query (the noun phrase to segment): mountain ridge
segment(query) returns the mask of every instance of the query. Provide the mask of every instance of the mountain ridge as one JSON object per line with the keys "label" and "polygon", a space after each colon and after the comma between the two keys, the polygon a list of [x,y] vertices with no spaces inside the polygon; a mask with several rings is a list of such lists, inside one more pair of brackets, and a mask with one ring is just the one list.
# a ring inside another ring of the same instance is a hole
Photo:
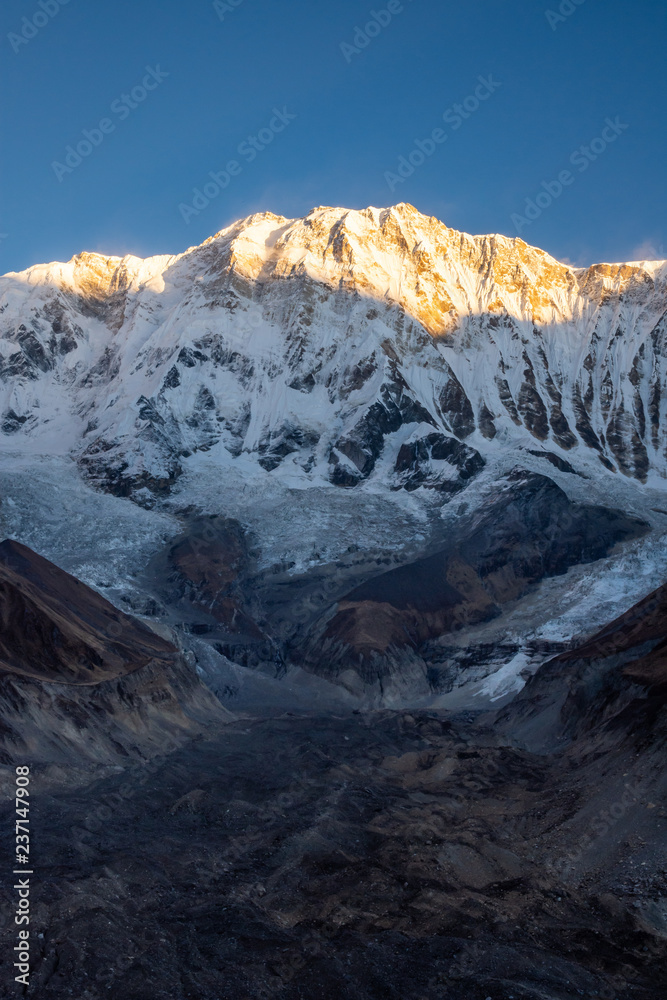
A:
{"label": "mountain ridge", "polygon": [[[136,482],[161,482],[177,473],[179,451],[191,454],[221,440],[233,457],[252,451],[270,464],[310,445],[332,421],[324,398],[309,421],[303,397],[315,390],[351,400],[334,415],[341,431],[379,368],[386,377],[374,380],[376,403],[387,410],[387,391],[400,411],[401,382],[410,413],[463,441],[479,430],[477,448],[514,424],[563,453],[580,446],[598,453],[601,464],[644,482],[650,473],[666,476],[656,429],[667,420],[662,393],[667,282],[667,267],[622,264],[573,269],[515,237],[468,237],[403,204],[386,210],[315,209],[300,221],[258,212],[177,256],[111,258],[82,252],[66,264],[41,265],[0,279],[0,374],[11,387],[3,412],[2,432],[28,437],[41,416],[26,397],[25,384],[46,378],[70,389],[70,414],[89,418],[68,432],[82,466],[100,471],[85,437],[95,430],[97,402],[87,390],[120,382],[131,393],[91,450],[116,453],[113,468],[137,466]],[[247,399],[221,413],[211,385],[215,372],[198,381],[199,405],[174,423],[174,406],[164,395],[185,381],[186,368],[208,363],[231,372],[238,397],[250,386],[263,395],[276,380],[276,365],[284,374],[279,427],[270,413],[247,414]],[[339,467],[319,477],[350,486],[364,479],[377,460],[353,429],[323,446],[315,464]],[[146,454],[126,456],[127,424],[131,412]],[[382,438],[406,425],[406,418],[388,416]],[[193,421],[207,426],[205,434],[190,434],[186,426]],[[326,328],[338,325],[338,357]],[[171,441],[165,441],[164,423],[175,425]],[[111,392],[105,410],[114,407],[120,396]],[[185,336],[194,327],[202,336]]]}
{"label": "mountain ridge", "polygon": [[381,214],[393,211],[399,212],[405,210],[435,222],[457,235],[476,241],[501,240],[513,245],[524,246],[547,257],[556,264],[574,272],[581,272],[600,267],[620,268],[625,267],[642,267],[653,265],[655,269],[667,263],[664,259],[652,258],[618,261],[597,261],[588,265],[577,265],[567,260],[560,260],[539,247],[524,240],[520,236],[509,237],[502,233],[471,234],[448,227],[434,216],[426,216],[408,202],[382,208],[369,206],[365,209],[348,209],[341,206],[316,206],[304,217],[289,217],[276,214],[270,211],[256,212],[237,220],[217,231],[199,244],[193,244],[178,254],[151,254],[145,257],[130,253],[122,255],[104,253],[85,249],[77,252],[66,261],[57,260],[32,264],[20,271],[7,271],[0,278],[20,275],[46,268],[60,267],[77,262],[96,259],[123,265],[133,261],[144,263],[155,261],[174,261],[189,255],[232,231],[237,231],[258,222],[271,219],[283,224],[294,224],[317,213],[333,212],[345,215],[369,213]]}

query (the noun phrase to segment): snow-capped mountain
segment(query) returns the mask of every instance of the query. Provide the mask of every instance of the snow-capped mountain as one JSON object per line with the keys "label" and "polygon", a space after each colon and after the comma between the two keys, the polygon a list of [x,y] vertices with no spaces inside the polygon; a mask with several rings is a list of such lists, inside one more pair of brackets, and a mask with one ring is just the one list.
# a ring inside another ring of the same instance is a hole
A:
{"label": "snow-capped mountain", "polygon": [[[620,538],[636,538],[656,521],[650,512],[667,483],[667,262],[644,262],[571,268],[519,239],[461,234],[405,204],[356,212],[322,207],[295,221],[265,213],[240,221],[179,256],[112,258],[84,252],[68,262],[37,266],[0,278],[0,445],[37,469],[46,454],[74,464],[92,487],[176,519],[174,538],[184,526],[180,511],[235,517],[253,536],[243,608],[275,646],[293,641],[294,610],[261,575],[280,570],[283,594],[303,574],[329,579],[325,600],[313,603],[298,625],[310,632],[295,660],[315,670],[313,646],[341,639],[331,624],[343,615],[348,642],[351,613],[363,634],[349,657],[330,652],[343,673],[368,656],[367,614],[336,603],[390,563],[422,558],[443,547],[449,530],[477,532],[474,511],[498,503],[496,483],[521,494],[542,497],[545,477],[554,477],[566,501],[609,503],[630,517],[615,536],[573,547],[569,560],[540,545],[541,570],[516,570],[524,584],[491,596],[477,554],[471,566],[487,596],[477,602],[492,618],[504,602],[522,597],[535,582],[606,554]],[[408,646],[426,677],[422,644],[485,615],[458,616],[453,624],[440,606],[430,628],[417,627]],[[383,656],[412,625],[391,616],[372,653]],[[506,480],[517,465],[529,476]],[[368,683],[383,672],[361,670]],[[563,531],[541,519],[541,531]]]}
{"label": "snow-capped mountain", "polygon": [[217,446],[222,461],[249,455],[267,470],[348,486],[374,475],[380,455],[386,480],[411,487],[427,479],[450,482],[475,471],[481,454],[493,451],[493,440],[509,438],[577,465],[595,460],[609,470],[642,480],[665,478],[667,265],[650,262],[571,269],[515,238],[466,236],[403,204],[387,210],[318,209],[298,221],[262,214],[234,225],[178,257],[115,258],[83,253],[66,264],[43,265],[3,277],[0,300],[3,394],[3,434],[41,451],[46,439],[73,453],[90,475],[124,492],[138,485],[161,486],[177,477],[191,454]]}

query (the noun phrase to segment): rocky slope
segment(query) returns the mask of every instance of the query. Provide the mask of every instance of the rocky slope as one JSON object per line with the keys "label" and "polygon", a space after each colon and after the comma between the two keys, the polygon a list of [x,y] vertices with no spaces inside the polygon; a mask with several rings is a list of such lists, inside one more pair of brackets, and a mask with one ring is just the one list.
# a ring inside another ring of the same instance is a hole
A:
{"label": "rocky slope", "polygon": [[[0,590],[3,612],[0,708],[4,746],[15,753],[0,760],[0,786],[9,794],[16,760],[31,761],[30,831],[40,869],[33,890],[30,927],[31,985],[47,1000],[116,996],[124,1000],[217,1000],[232,997],[429,1000],[483,998],[657,1000],[665,995],[667,946],[666,787],[665,783],[667,588],[663,586],[587,641],[542,667],[516,700],[498,714],[344,710],[326,714],[223,721],[169,644],[25,547],[7,541],[0,546]],[[214,578],[231,589],[246,567],[234,524],[194,520],[192,534],[167,550],[173,566],[165,587],[192,582],[194,561],[206,557],[196,540],[211,542],[204,587],[181,595],[189,604],[203,601]],[[0,972],[7,976],[16,934],[12,889],[0,890]]]}
{"label": "rocky slope", "polygon": [[494,728],[514,745],[556,762],[560,772],[554,783],[560,796],[568,787],[574,793],[558,822],[546,830],[539,849],[567,884],[590,891],[595,886],[599,906],[613,918],[622,918],[630,935],[635,929],[647,934],[646,959],[667,943],[667,870],[664,863],[667,828],[667,776],[665,770],[665,747],[667,743],[667,588],[663,585],[584,642],[550,660],[530,679],[520,694],[494,717]]}
{"label": "rocky slope", "polygon": [[3,763],[66,764],[74,770],[92,761],[107,766],[113,761],[155,755],[231,718],[198,679],[195,672],[174,645],[137,620],[117,610],[94,591],[21,544],[7,540],[0,545],[0,751]]}
{"label": "rocky slope", "polygon": [[[564,740],[573,740],[595,729],[605,729],[613,741],[614,732],[630,733],[631,737],[646,743],[655,730],[664,731],[667,693],[667,586],[663,585],[584,642],[546,662],[528,682],[520,694],[500,713],[499,721],[530,746],[541,750],[554,748]],[[658,768],[662,771],[664,744],[660,739],[652,741]]]}

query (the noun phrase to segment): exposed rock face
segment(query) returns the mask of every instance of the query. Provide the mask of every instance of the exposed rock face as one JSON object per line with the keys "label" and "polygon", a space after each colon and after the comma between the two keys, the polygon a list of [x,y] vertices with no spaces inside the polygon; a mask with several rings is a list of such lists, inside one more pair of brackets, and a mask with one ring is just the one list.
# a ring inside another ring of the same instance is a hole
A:
{"label": "exposed rock face", "polygon": [[[402,445],[396,459],[395,468],[400,485],[407,490],[415,490],[421,486],[435,489],[446,494],[456,493],[464,489],[469,479],[475,476],[484,466],[484,462],[479,454],[454,438],[446,436],[441,433],[435,432]],[[455,478],[445,478],[434,472],[434,465],[443,461],[459,472]]]}
{"label": "exposed rock face", "polygon": [[[507,439],[550,452],[579,469],[592,467],[643,481],[652,476],[665,477],[667,267],[653,262],[572,269],[516,238],[466,236],[404,205],[382,210],[315,209],[303,219],[289,220],[266,213],[241,221],[178,257],[112,258],[82,253],[67,264],[42,265],[0,280],[0,374],[6,393],[0,408],[2,433],[29,449],[46,431],[77,459],[83,472],[108,490],[146,502],[171,490],[183,471],[196,467],[196,454],[213,450],[222,467],[249,456],[257,472],[352,488],[371,479],[409,490],[419,483],[455,493]],[[446,459],[433,456],[431,435],[435,434]]]}
{"label": "exposed rock face", "polygon": [[572,797],[556,826],[546,828],[541,847],[542,856],[552,855],[551,869],[559,874],[565,884],[585,891],[593,884],[599,907],[623,917],[630,934],[633,914],[638,918],[636,929],[660,941],[660,952],[665,945],[667,926],[667,873],[664,865],[667,780],[665,770],[665,747],[667,743],[667,587],[662,586],[594,635],[544,664],[514,700],[496,715],[494,728],[514,745],[537,753],[542,760],[555,760],[559,773],[553,780],[559,794],[569,788]]}
{"label": "exposed rock face", "polygon": [[545,578],[564,573],[571,565],[602,559],[617,542],[640,536],[647,527],[639,520],[605,508],[571,504],[564,492],[546,477],[516,471],[498,486],[490,498],[470,517],[462,518],[448,545],[439,552],[379,575],[349,593],[337,606],[332,618],[329,612],[312,630],[304,660],[314,669],[335,676],[347,669],[354,669],[370,684],[393,672],[392,660],[407,648],[419,654],[426,641],[500,614],[503,606],[524,596],[534,584]]}
{"label": "exposed rock face", "polygon": [[168,555],[168,562],[172,571],[168,580],[176,589],[179,596],[185,596],[191,603],[208,612],[215,620],[224,624],[233,632],[256,629],[241,610],[240,582],[247,572],[248,558],[246,540],[240,526],[232,520],[212,516],[190,519],[186,532],[171,544]]}
{"label": "exposed rock face", "polygon": [[107,764],[113,759],[157,753],[201,732],[207,724],[224,722],[228,715],[203,686],[174,645],[132,617],[124,615],[88,587],[18,542],[6,541],[0,545],[0,751],[4,764],[29,754],[31,761],[66,762],[78,767],[85,759]]}
{"label": "exposed rock face", "polygon": [[[667,584],[657,589],[586,642],[558,658],[564,663],[588,660],[601,660],[615,656],[624,659],[623,675],[650,689],[658,691],[667,685],[667,663],[665,656],[667,645]],[[638,656],[647,646],[652,648]]]}
{"label": "exposed rock face", "polygon": [[[90,997],[218,996],[294,997],[319,995],[326,1000],[375,1000],[390,991],[406,1000],[461,1000],[498,994],[535,1000],[572,1000],[581,995],[662,1000],[667,986],[667,884],[664,860],[666,699],[665,672],[636,667],[648,655],[660,659],[667,632],[667,587],[663,587],[588,640],[542,669],[515,703],[495,717],[425,711],[247,719],[195,742],[182,738],[199,732],[176,718],[174,692],[185,693],[150,664],[114,680],[86,686],[48,684],[7,674],[0,677],[1,717],[29,728],[31,761],[69,764],[89,739],[79,781],[99,775],[93,764],[123,763],[82,789],[55,780],[71,770],[53,766],[47,794],[41,767],[31,787],[31,831],[40,849],[39,933],[31,943],[31,984],[48,1000],[78,995]],[[146,767],[119,752],[130,721],[144,755],[156,751],[155,735],[179,733],[181,744]],[[17,940],[11,909],[0,906],[0,936],[5,948]],[[44,566],[20,550],[36,582],[44,589]],[[15,774],[0,764],[0,780],[11,789]],[[57,740],[47,727],[57,718],[62,727]],[[48,753],[34,755],[37,731]]]}
{"label": "exposed rock face", "polygon": [[252,617],[253,593],[250,556],[247,538],[240,524],[234,520],[213,515],[208,517],[192,515],[184,517],[184,531],[168,545],[166,550],[154,559],[146,574],[150,585],[157,580],[160,599],[169,610],[172,621],[199,635],[207,635],[217,650],[237,662],[245,664],[263,659],[275,663],[277,651],[268,636]]}

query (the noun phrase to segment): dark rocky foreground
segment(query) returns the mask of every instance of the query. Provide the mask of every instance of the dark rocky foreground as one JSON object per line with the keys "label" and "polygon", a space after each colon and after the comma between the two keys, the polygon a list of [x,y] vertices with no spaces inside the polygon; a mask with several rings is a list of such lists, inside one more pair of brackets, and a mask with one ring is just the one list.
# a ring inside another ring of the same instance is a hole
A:
{"label": "dark rocky foreground", "polygon": [[[32,931],[37,946],[29,996],[126,999],[367,998],[486,1000],[593,997],[658,1000],[667,990],[664,833],[667,822],[654,755],[664,752],[664,726],[638,764],[640,742],[622,741],[602,755],[600,740],[547,757],[510,747],[491,730],[462,718],[383,713],[326,719],[293,717],[235,723],[215,739],[200,739],[147,766],[135,765],[78,791],[42,790],[36,774],[32,826],[37,872]],[[7,961],[14,929],[4,926],[2,980],[9,982]]]}
{"label": "dark rocky foreground", "polygon": [[[134,625],[153,658],[108,674],[87,685],[65,680],[72,663],[46,678],[20,676],[20,635],[4,625],[7,647],[1,666],[2,714],[12,713],[14,729],[5,735],[0,781],[8,808],[0,845],[9,872],[15,842],[11,801],[15,764],[31,764],[31,985],[26,989],[13,982],[15,893],[5,878],[0,907],[0,996],[126,1000],[317,1000],[576,1000],[657,1000],[667,995],[667,781],[665,771],[667,672],[667,588],[660,589],[589,641],[547,663],[514,701],[494,715],[391,711],[230,720],[171,646],[153,650],[151,634]],[[30,586],[18,577],[4,582],[7,599],[29,594],[43,640],[56,641],[67,601],[57,602],[58,588],[67,593],[73,622],[88,616],[85,635],[107,665],[108,609],[21,549]],[[31,717],[30,738],[17,739],[21,714]],[[118,739],[103,743],[106,726]],[[36,738],[38,721],[49,739]]]}

